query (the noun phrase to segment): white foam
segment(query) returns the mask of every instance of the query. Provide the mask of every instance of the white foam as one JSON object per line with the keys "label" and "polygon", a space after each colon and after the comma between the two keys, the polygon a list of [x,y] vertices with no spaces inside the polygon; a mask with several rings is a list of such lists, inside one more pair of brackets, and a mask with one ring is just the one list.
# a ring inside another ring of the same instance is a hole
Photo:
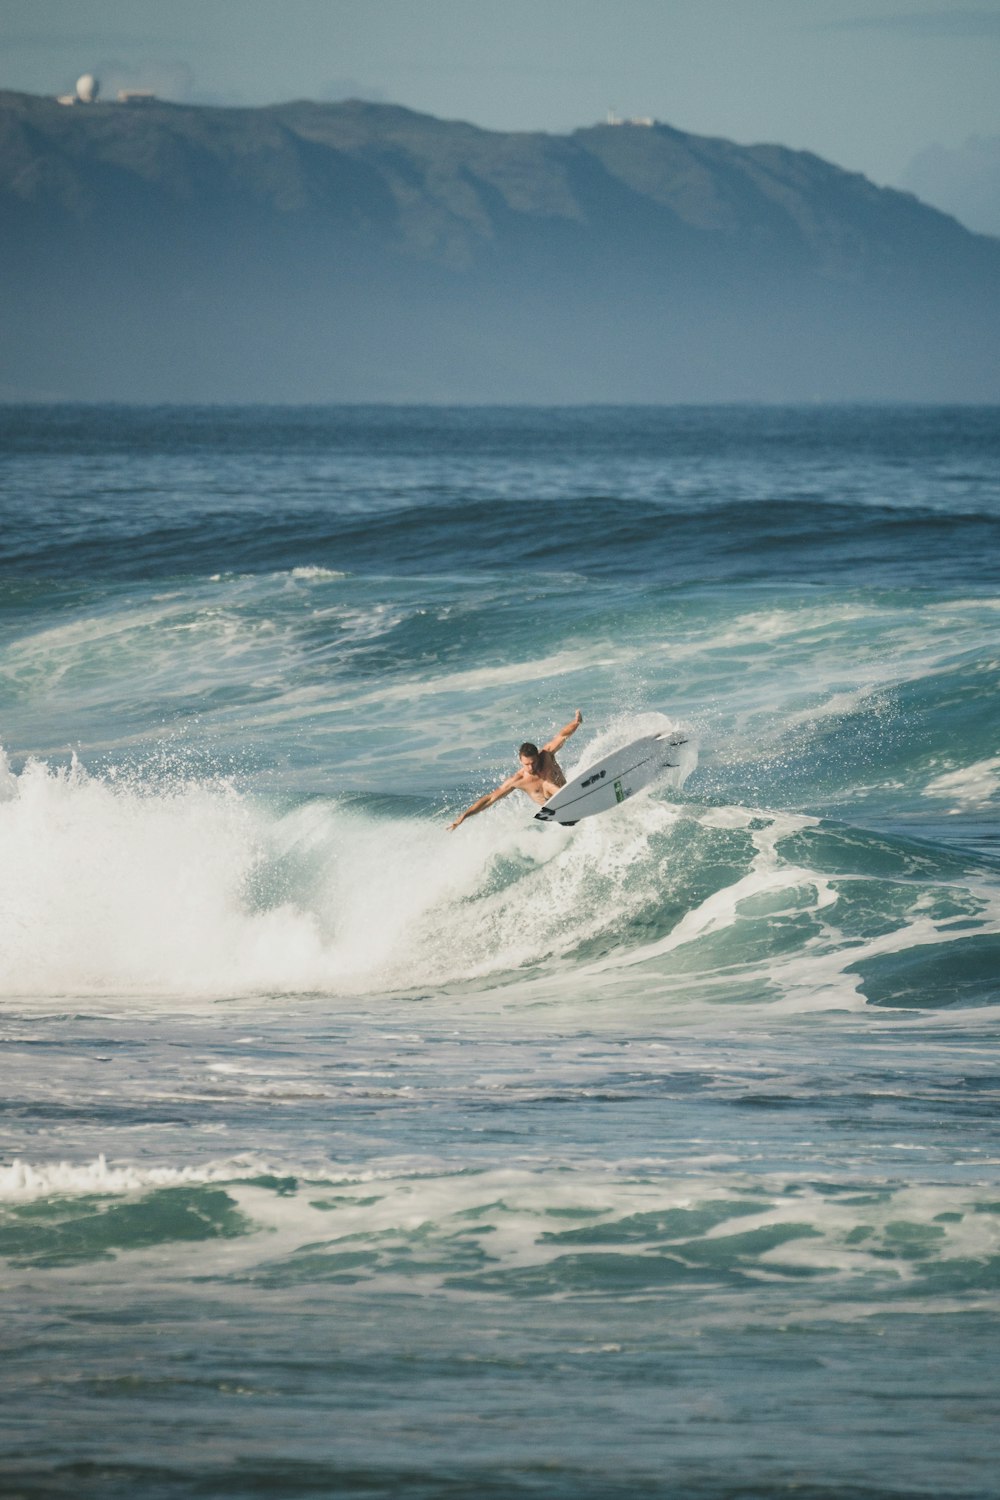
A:
{"label": "white foam", "polygon": [[102,1153],[93,1161],[81,1164],[64,1161],[32,1164],[16,1159],[8,1167],[0,1167],[0,1202],[21,1203],[56,1197],[103,1196],[143,1193],[152,1189],[217,1180],[221,1169],[198,1170],[193,1168],[150,1167],[140,1168],[134,1165],[110,1166]]}
{"label": "white foam", "polygon": [[[578,949],[607,955],[573,968],[577,980],[647,964],[682,973],[689,993],[726,975],[758,978],[772,1005],[794,1011],[865,1006],[858,968],[869,958],[962,939],[967,928],[933,916],[918,887],[890,930],[848,940],[835,924],[845,876],[822,875],[778,846],[817,820],[738,807],[693,808],[644,793],[607,817],[584,821],[574,830],[536,825],[524,799],[510,799],[449,835],[446,817],[376,816],[357,805],[315,800],[283,813],[255,802],[225,780],[138,782],[125,775],[91,776],[76,762],[63,769],[32,760],[17,777],[0,751],[0,996],[238,997],[270,993],[380,994],[522,975],[546,964],[554,983]],[[664,934],[662,912],[686,876],[673,851],[679,829],[745,831],[751,858],[732,879],[682,914],[671,931],[638,946],[619,941],[634,922],[652,917]],[[570,772],[625,738],[665,727],[663,716],[650,713],[610,727],[563,762]],[[785,920],[806,925],[791,948],[769,944],[746,960],[739,936]],[[977,923],[981,931],[1000,929],[1000,899],[977,891]]]}
{"label": "white foam", "polygon": [[644,798],[571,834],[533,824],[525,802],[505,804],[455,835],[446,833],[446,819],[377,818],[360,809],[317,800],[282,814],[266,809],[223,780],[140,783],[126,776],[92,777],[75,761],[66,769],[31,760],[17,778],[0,767],[0,846],[0,994],[29,996],[109,994],[199,996],[322,991],[343,993],[406,989],[504,972],[572,951],[579,943],[618,926],[659,897],[663,871],[649,849],[677,818],[676,809]]}
{"label": "white foam", "polygon": [[375,639],[391,631],[409,617],[406,610],[382,603],[359,607],[340,605],[311,611],[311,618],[330,621],[335,626],[339,641],[361,641]]}
{"label": "white foam", "polygon": [[609,645],[599,657],[594,646],[584,649],[566,650],[546,656],[532,658],[498,667],[478,667],[452,673],[412,679],[352,696],[352,706],[360,707],[389,702],[404,702],[408,704],[418,699],[448,694],[460,695],[557,679],[579,673],[590,673],[599,668],[614,666],[621,658]]}
{"label": "white foam", "polygon": [[126,601],[111,609],[24,635],[6,647],[0,672],[20,693],[42,687],[48,696],[62,684],[70,683],[76,708],[91,702],[110,703],[116,710],[136,687],[125,691],[122,684],[141,683],[141,691],[186,697],[237,671],[255,679],[287,669],[287,660],[295,649],[294,626],[244,608],[240,599],[241,583],[228,581],[223,599],[206,589],[199,595],[164,594],[146,600],[140,607]]}
{"label": "white foam", "polygon": [[713,636],[712,646],[728,648],[775,642],[787,637],[797,641],[805,634],[818,631],[829,632],[832,628],[852,625],[859,621],[875,618],[885,613],[879,607],[852,603],[845,603],[820,607],[780,608],[749,612],[733,619],[726,629]]}
{"label": "white foam", "polygon": [[259,858],[262,827],[253,807],[226,782],[181,782],[158,789],[121,780],[91,778],[75,760],[68,769],[53,769],[40,761],[29,762],[17,780],[16,794],[0,804],[0,836],[5,856],[0,868],[0,991],[24,995],[135,991],[240,992],[250,983],[282,987],[289,974],[299,978],[319,949],[314,916],[275,909],[254,915],[245,896]]}
{"label": "white foam", "polygon": [[[477,1238],[489,1254],[488,1275],[553,1267],[567,1255],[578,1262],[588,1256],[634,1258],[649,1254],[654,1275],[665,1246],[680,1261],[690,1241],[697,1267],[705,1244],[715,1245],[723,1262],[732,1253],[744,1274],[801,1298],[812,1288],[858,1287],[850,1303],[840,1300],[841,1316],[864,1315],[867,1297],[882,1306],[886,1281],[898,1289],[919,1281],[930,1260],[946,1272],[949,1262],[988,1262],[1000,1252],[1000,1220],[978,1210],[990,1189],[973,1185],[874,1183],[868,1176],[851,1191],[849,1167],[835,1175],[814,1173],[809,1185],[777,1174],[747,1176],[737,1171],[663,1170],[663,1161],[595,1162],[567,1171],[568,1163],[519,1161],[477,1172],[450,1169],[440,1163],[383,1162],[377,1169],[322,1163],[305,1172],[297,1162],[277,1165],[250,1156],[206,1163],[200,1168],[111,1163],[101,1156],[86,1163],[17,1161],[0,1171],[0,1202],[15,1206],[34,1201],[100,1196],[140,1196],[176,1186],[222,1183],[245,1218],[246,1233],[220,1247],[173,1245],[170,1264],[173,1274],[184,1274],[185,1257],[195,1256],[203,1273],[212,1253],[221,1254],[226,1274],[264,1262],[272,1268],[306,1248],[313,1254],[371,1242],[387,1248],[417,1233],[424,1243],[440,1235],[447,1247],[459,1230],[466,1245]],[[747,1236],[791,1226],[800,1231],[771,1248],[748,1249]],[[414,1274],[440,1288],[448,1270],[431,1267],[406,1276],[406,1291],[414,1289]],[[715,1223],[702,1228],[682,1215],[717,1205],[722,1211]],[[284,1180],[280,1194],[255,1180],[266,1175]],[[630,1227],[620,1239],[600,1233],[625,1220]],[[149,1272],[162,1280],[165,1265],[158,1251]],[[663,1214],[681,1211],[664,1240]],[[700,1296],[695,1310],[699,1325],[711,1314]],[[995,1308],[995,1294],[987,1291],[971,1300]],[[373,1270],[388,1288],[395,1272]],[[915,1238],[923,1252],[916,1261],[908,1252]],[[925,1309],[937,1313],[942,1303],[936,1297]],[[649,1238],[639,1233],[645,1215]]]}
{"label": "white foam", "polygon": [[865,709],[871,709],[878,690],[871,686],[863,686],[848,692],[834,692],[823,701],[797,711],[790,712],[785,718],[785,727],[790,728],[818,724],[825,720],[839,720],[853,716]]}
{"label": "white foam", "polygon": [[297,581],[314,582],[335,581],[344,579],[349,576],[346,572],[327,568],[316,565],[294,567],[287,575]]}
{"label": "white foam", "polygon": [[0,746],[0,802],[12,800],[16,797],[18,789],[17,779],[11,769],[6,751]]}
{"label": "white foam", "polygon": [[709,809],[698,817],[703,826],[748,829],[755,851],[750,871],[738,880],[719,889],[686,914],[666,937],[589,966],[587,972],[596,973],[646,962],[672,952],[704,936],[734,926],[742,905],[752,899],[769,893],[798,890],[805,887],[812,891],[812,908],[817,911],[836,903],[836,894],[829,881],[810,870],[782,863],[777,853],[777,842],[802,828],[818,825],[818,819],[796,814],[771,814],[764,820],[761,815],[742,808],[730,807]]}
{"label": "white foam", "polygon": [[981,760],[949,772],[943,773],[929,781],[924,791],[924,796],[952,801],[954,805],[948,811],[953,815],[985,807],[1000,796],[1000,756]]}

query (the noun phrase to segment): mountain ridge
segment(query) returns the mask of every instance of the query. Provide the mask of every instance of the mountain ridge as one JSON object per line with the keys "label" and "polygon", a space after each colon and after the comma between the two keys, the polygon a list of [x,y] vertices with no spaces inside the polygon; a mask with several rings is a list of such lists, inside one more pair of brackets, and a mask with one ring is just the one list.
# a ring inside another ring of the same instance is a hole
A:
{"label": "mountain ridge", "polygon": [[[35,391],[115,400],[120,387],[143,399],[412,400],[771,399],[999,399],[992,340],[1000,330],[1000,241],[974,234],[942,212],[808,153],[773,144],[745,146],[659,124],[591,125],[565,135],[491,131],[390,105],[299,101],[248,110],[152,102],[65,106],[29,95],[0,93],[0,265],[20,310],[0,315],[5,347],[0,389],[6,400]],[[59,329],[82,329],[87,360],[59,344]],[[143,358],[132,347],[140,329],[149,341]]]}

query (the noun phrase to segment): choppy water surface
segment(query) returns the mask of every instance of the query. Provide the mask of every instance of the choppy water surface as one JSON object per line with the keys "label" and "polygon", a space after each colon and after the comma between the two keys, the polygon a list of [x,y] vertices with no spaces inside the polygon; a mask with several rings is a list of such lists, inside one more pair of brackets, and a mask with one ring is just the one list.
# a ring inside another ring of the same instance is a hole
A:
{"label": "choppy water surface", "polygon": [[[1000,416],[995,410],[164,410],[4,408],[0,413],[0,995],[4,1042],[0,1273],[8,1315],[0,1415],[0,1479],[22,1496],[613,1496],[996,1496],[1000,1173],[998,1167]],[[567,771],[660,726],[685,730],[692,752],[673,778],[604,817],[567,829],[538,825],[516,797],[447,834],[449,818],[512,770],[518,742],[549,737],[580,705],[585,724],[561,754]]]}

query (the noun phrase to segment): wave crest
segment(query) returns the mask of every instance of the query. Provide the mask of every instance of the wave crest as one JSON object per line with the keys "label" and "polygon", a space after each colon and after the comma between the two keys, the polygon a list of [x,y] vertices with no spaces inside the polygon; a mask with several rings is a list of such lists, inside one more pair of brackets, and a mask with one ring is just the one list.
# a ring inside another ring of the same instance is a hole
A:
{"label": "wave crest", "polygon": [[157,994],[219,996],[310,991],[368,993],[475,978],[539,963],[620,926],[660,897],[661,859],[651,852],[678,815],[676,809],[646,799],[604,826],[584,825],[573,836],[526,822],[524,807],[506,806],[455,838],[446,835],[443,816],[419,817],[355,801],[313,800],[285,812],[266,806],[223,778],[141,778],[113,771],[92,776],[75,760],[65,769],[30,760],[18,776],[0,763],[0,820],[6,857],[0,876],[0,988],[9,995]]}

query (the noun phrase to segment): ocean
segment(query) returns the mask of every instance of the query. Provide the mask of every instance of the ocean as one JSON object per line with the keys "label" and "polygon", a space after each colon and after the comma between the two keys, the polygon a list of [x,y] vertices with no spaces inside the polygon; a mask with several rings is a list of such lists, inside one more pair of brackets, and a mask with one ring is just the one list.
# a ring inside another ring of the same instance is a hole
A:
{"label": "ocean", "polygon": [[[0,1027],[2,1031],[0,1488],[10,1500],[354,1497],[725,1500],[980,1500],[1000,1494],[1000,1067],[1000,412],[993,408],[0,408]],[[614,811],[568,829],[540,823],[517,794],[448,833],[454,816],[515,769],[521,740],[545,742],[581,708],[584,722],[559,755],[569,775],[631,738],[669,727],[690,741],[682,767]]]}

